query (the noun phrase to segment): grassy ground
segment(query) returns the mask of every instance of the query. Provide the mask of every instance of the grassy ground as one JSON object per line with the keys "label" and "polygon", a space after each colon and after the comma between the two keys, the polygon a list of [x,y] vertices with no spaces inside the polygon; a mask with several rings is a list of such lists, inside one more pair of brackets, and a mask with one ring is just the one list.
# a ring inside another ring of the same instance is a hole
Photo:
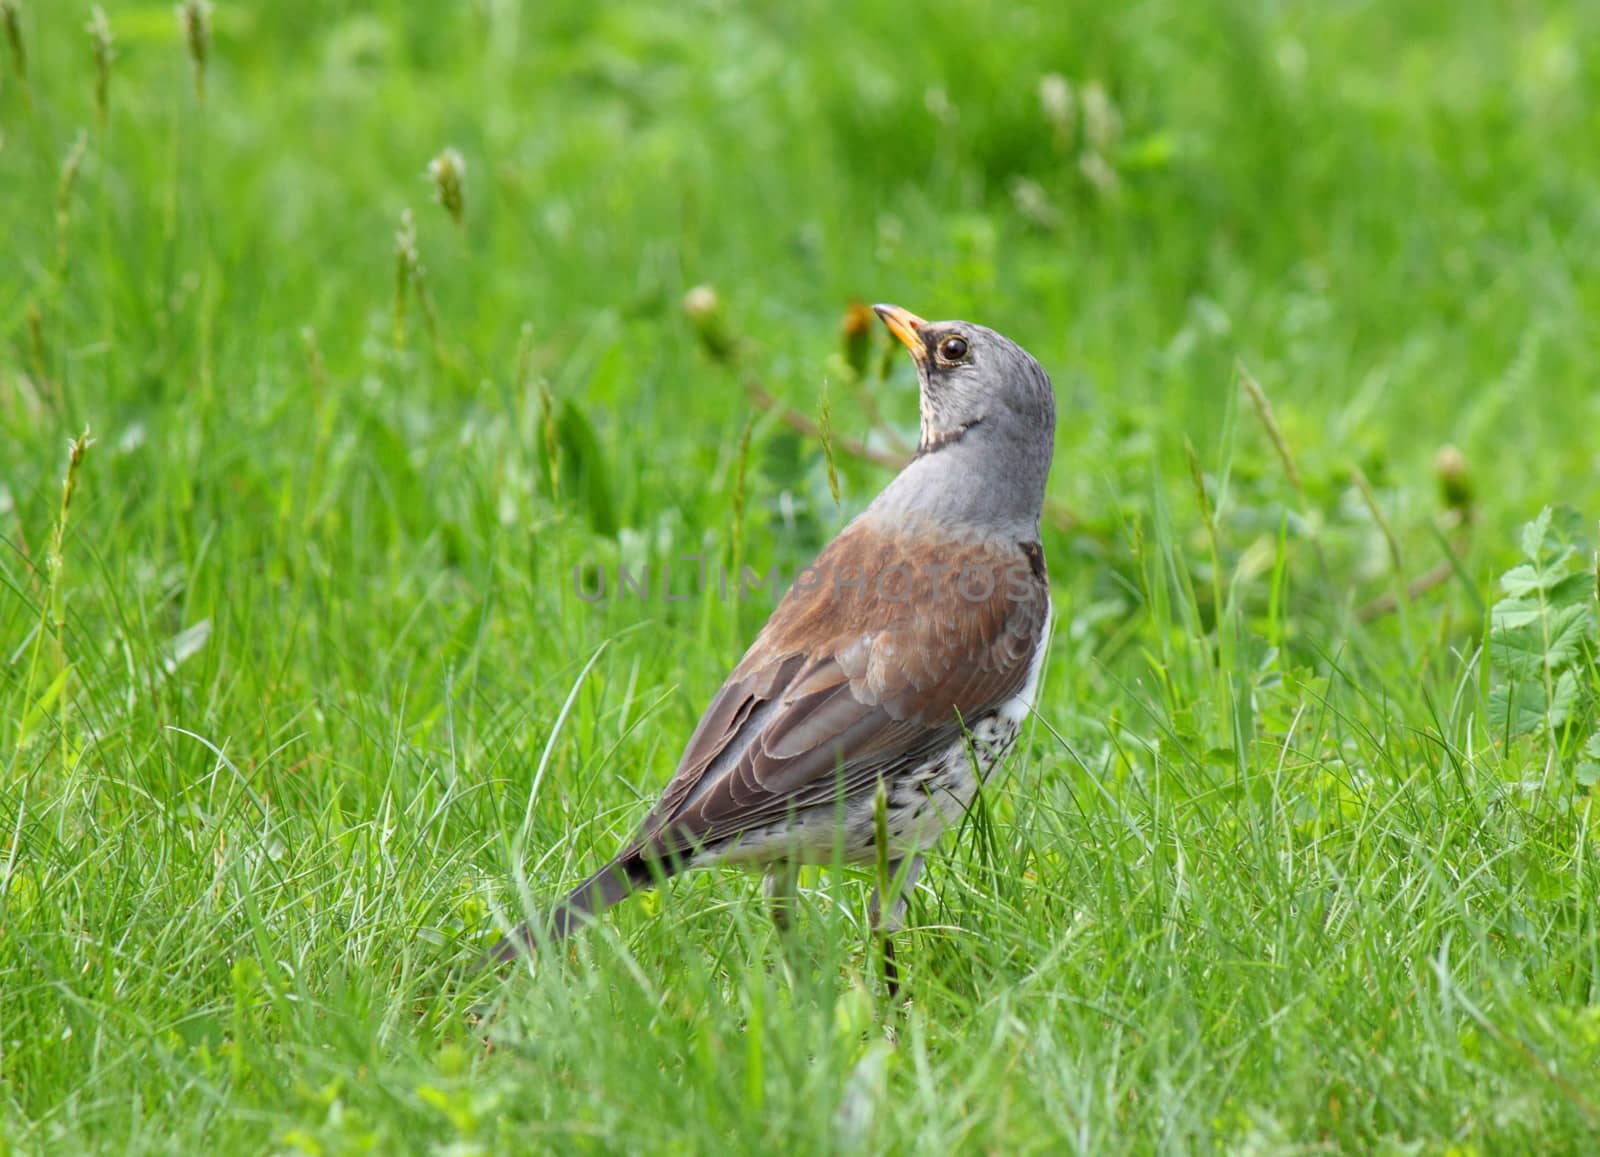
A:
{"label": "grassy ground", "polygon": [[[102,101],[85,8],[22,0],[0,63],[0,1150],[287,1153],[588,1151],[1473,1153],[1586,1150],[1600,1124],[1596,841],[1586,788],[1597,766],[1591,537],[1600,501],[1600,76],[1593,4],[995,3],[613,4],[219,5],[200,73],[169,3],[106,5],[114,48]],[[876,330],[859,373],[840,331],[855,298],[992,323],[1026,344],[1054,374],[1061,416],[1047,536],[1058,622],[1037,721],[969,826],[931,862],[902,951],[910,1000],[890,1008],[868,967],[860,875],[811,875],[797,932],[777,938],[747,877],[704,873],[630,905],[563,954],[504,977],[459,974],[497,929],[569,887],[623,839],[667,776],[701,706],[767,612],[763,596],[582,600],[573,583],[690,555],[792,570],[888,479],[847,442],[891,455],[916,412],[910,369]],[[427,163],[451,145],[466,165],[461,223],[437,202]],[[830,427],[837,505],[823,446],[751,390]],[[93,430],[60,528],[68,442]]]}

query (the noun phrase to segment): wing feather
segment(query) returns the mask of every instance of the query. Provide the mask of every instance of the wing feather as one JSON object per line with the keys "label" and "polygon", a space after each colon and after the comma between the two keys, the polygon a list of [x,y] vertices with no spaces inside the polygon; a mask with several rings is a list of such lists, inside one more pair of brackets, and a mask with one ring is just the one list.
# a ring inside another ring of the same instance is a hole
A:
{"label": "wing feather", "polygon": [[[958,738],[962,727],[988,715],[1022,690],[1048,613],[1048,587],[1036,544],[980,544],[890,533],[858,522],[842,532],[811,569],[825,576],[866,574],[868,580],[845,588],[828,583],[792,587],[749,651],[708,706],[667,789],[623,857],[674,857],[696,847],[711,848],[796,810],[827,805],[874,789],[878,779],[920,764]],[[908,569],[913,579],[897,600],[870,577],[892,567]],[[980,567],[990,574],[987,597],[977,598],[954,577]]]}

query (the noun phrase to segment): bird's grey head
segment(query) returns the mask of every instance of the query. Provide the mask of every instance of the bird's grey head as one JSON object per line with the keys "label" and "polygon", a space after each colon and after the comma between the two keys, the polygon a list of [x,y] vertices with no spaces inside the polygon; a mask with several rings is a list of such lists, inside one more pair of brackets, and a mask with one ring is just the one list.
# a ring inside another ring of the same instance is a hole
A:
{"label": "bird's grey head", "polygon": [[877,305],[874,310],[911,353],[919,376],[921,428],[917,458],[901,477],[916,486],[894,485],[897,505],[914,510],[936,505],[940,516],[1000,522],[1038,522],[1054,447],[1055,401],[1050,379],[1036,360],[1014,342],[991,329],[965,321],[926,321],[897,306]]}

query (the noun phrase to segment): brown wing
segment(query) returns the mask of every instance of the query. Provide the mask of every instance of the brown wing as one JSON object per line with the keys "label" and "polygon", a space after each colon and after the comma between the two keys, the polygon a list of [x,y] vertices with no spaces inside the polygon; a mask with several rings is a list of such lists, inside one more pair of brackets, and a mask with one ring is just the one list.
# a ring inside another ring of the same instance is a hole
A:
{"label": "brown wing", "polygon": [[938,542],[852,523],[792,588],[704,714],[669,785],[625,855],[669,856],[695,846],[709,846],[803,808],[872,790],[879,778],[922,761],[958,738],[963,721],[974,722],[1021,692],[1048,612],[1048,588],[1037,544]]}

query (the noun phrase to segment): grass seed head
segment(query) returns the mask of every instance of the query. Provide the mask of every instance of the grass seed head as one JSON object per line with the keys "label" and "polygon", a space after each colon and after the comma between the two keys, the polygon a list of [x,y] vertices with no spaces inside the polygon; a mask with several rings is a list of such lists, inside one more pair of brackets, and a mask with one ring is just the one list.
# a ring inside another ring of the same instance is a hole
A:
{"label": "grass seed head", "polygon": [[853,301],[847,306],[841,325],[844,360],[859,377],[865,373],[870,355],[871,341],[875,318],[873,312],[861,301]]}
{"label": "grass seed head", "polygon": [[196,96],[203,101],[205,94],[205,77],[210,48],[212,7],[210,0],[184,0],[176,9],[181,30],[184,36],[193,65]]}
{"label": "grass seed head", "polygon": [[0,0],[0,21],[4,24],[5,34],[12,60],[13,68],[19,79],[25,82],[27,78],[27,56],[20,23],[20,8],[15,0]]}
{"label": "grass seed head", "polygon": [[56,274],[58,279],[65,279],[69,252],[72,196],[87,148],[87,132],[81,129],[63,162],[59,178],[55,211],[56,223]]}
{"label": "grass seed head", "polygon": [[841,493],[835,454],[831,401],[828,381],[824,378],[818,423],[819,435],[825,460],[828,486],[835,507],[842,512]]}
{"label": "grass seed head", "polygon": [[62,163],[58,184],[56,210],[58,226],[64,229],[69,215],[71,199],[87,148],[87,133],[80,129],[71,148]]}
{"label": "grass seed head", "polygon": [[1105,87],[1097,80],[1086,85],[1082,97],[1084,131],[1088,142],[1097,152],[1105,153],[1113,148],[1120,138],[1122,125],[1120,114]]}
{"label": "grass seed head", "polygon": [[405,338],[405,304],[408,288],[415,293],[421,317],[429,336],[437,342],[438,336],[437,321],[427,283],[426,268],[421,259],[415,217],[409,206],[402,213],[400,226],[395,235],[397,252],[395,316],[396,344],[403,346]]}
{"label": "grass seed head", "polygon": [[720,301],[714,288],[709,285],[702,284],[691,288],[685,295],[683,302],[684,311],[692,322],[699,323],[717,315],[720,310]]}
{"label": "grass seed head", "polygon": [[1040,77],[1038,95],[1043,116],[1052,128],[1057,148],[1064,149],[1070,147],[1076,131],[1077,111],[1077,97],[1071,84],[1063,74],[1052,72]]}
{"label": "grass seed head", "polygon": [[1451,443],[1440,448],[1435,457],[1434,466],[1442,500],[1446,508],[1464,522],[1469,520],[1474,496],[1473,485],[1465,457],[1459,449]]}
{"label": "grass seed head", "polygon": [[1238,368],[1240,383],[1258,418],[1278,454],[1290,483],[1298,493],[1304,495],[1304,486],[1291,450],[1277,418],[1272,404],[1259,383],[1241,363]]}
{"label": "grass seed head", "polygon": [[435,185],[435,199],[448,213],[457,226],[462,225],[464,209],[464,185],[465,163],[461,153],[453,147],[447,147],[429,162],[428,172]]}
{"label": "grass seed head", "polygon": [[62,496],[56,523],[52,531],[50,551],[48,561],[52,577],[58,575],[62,567],[62,558],[68,517],[77,487],[80,469],[89,448],[94,442],[90,428],[86,426],[82,433],[69,443],[69,454],[67,470],[62,483]]}
{"label": "grass seed head", "polygon": [[716,361],[727,362],[732,360],[736,345],[729,331],[720,297],[711,285],[701,284],[690,289],[685,295],[682,302],[683,311],[708,354]]}
{"label": "grass seed head", "polygon": [[1065,76],[1052,72],[1041,77],[1039,84],[1039,97],[1041,108],[1045,116],[1053,125],[1062,126],[1070,124],[1075,114],[1076,100],[1072,86]]}
{"label": "grass seed head", "polygon": [[924,97],[925,108],[935,121],[944,126],[954,127],[959,121],[959,111],[950,98],[948,93],[943,87],[933,86],[925,90]]}
{"label": "grass seed head", "polygon": [[1044,187],[1032,179],[1019,175],[1014,175],[1009,185],[1012,201],[1019,215],[1042,229],[1052,230],[1061,224],[1061,213],[1051,201]]}
{"label": "grass seed head", "polygon": [[1092,150],[1087,150],[1080,155],[1078,165],[1080,174],[1098,193],[1107,198],[1115,197],[1120,191],[1120,179],[1116,171],[1101,154]]}
{"label": "grass seed head", "polygon": [[96,5],[91,8],[91,16],[86,28],[90,35],[93,47],[96,73],[95,88],[95,99],[97,118],[102,129],[106,126],[109,115],[109,85],[111,65],[115,57],[115,45],[108,20],[102,6]]}

